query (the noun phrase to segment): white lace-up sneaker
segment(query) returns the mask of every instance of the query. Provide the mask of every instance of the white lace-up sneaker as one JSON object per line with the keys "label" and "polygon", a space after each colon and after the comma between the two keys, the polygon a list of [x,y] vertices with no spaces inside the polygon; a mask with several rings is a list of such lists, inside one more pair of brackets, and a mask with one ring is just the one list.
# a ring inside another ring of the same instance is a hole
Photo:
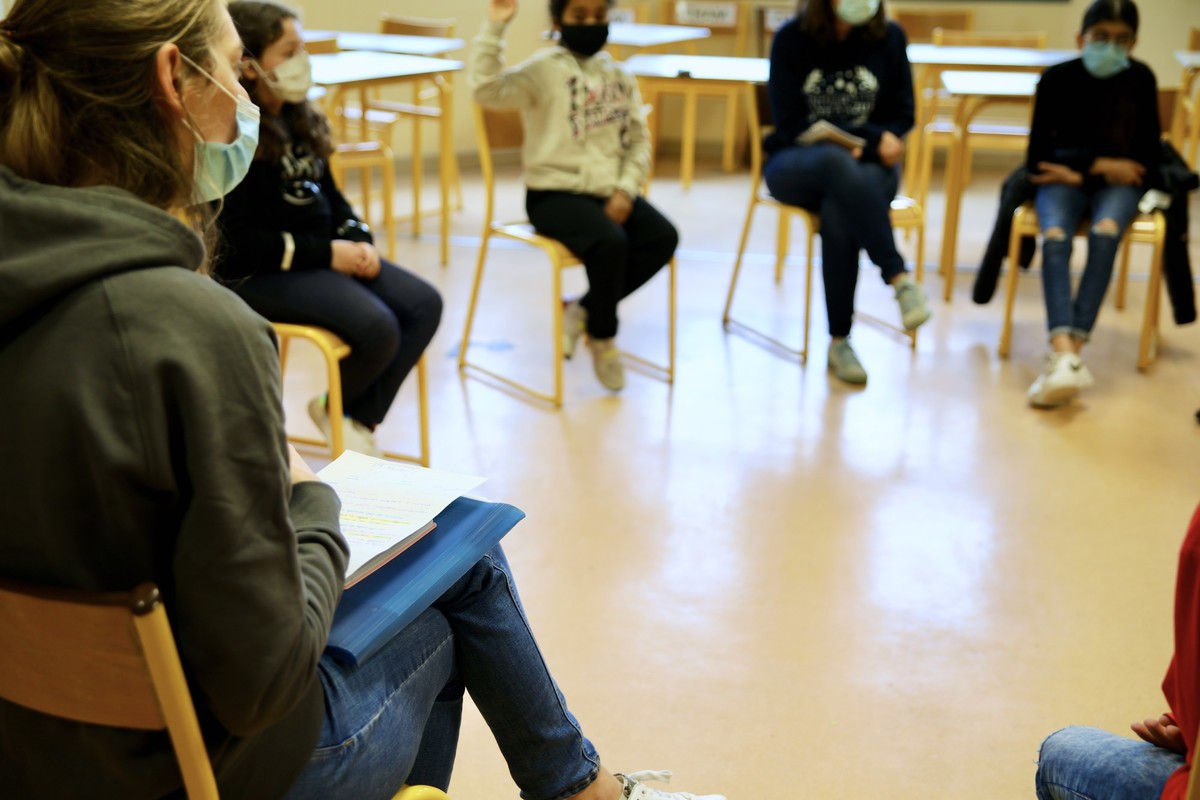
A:
{"label": "white lace-up sneaker", "polygon": [[696,795],[686,792],[665,792],[646,786],[643,781],[652,780],[662,782],[669,782],[672,773],[668,771],[642,771],[626,774],[617,773],[617,777],[624,784],[623,797],[629,800],[727,800],[723,795]]}
{"label": "white lace-up sneaker", "polygon": [[1094,385],[1094,378],[1077,354],[1069,353],[1049,353],[1046,357],[1045,367],[1043,372],[1030,387],[1027,394],[1030,405],[1037,408],[1052,408],[1064,405],[1077,395],[1081,389]]}
{"label": "white lace-up sneaker", "polygon": [[[346,415],[343,426],[343,445],[345,449],[352,450],[363,454],[382,458],[383,454],[376,442],[372,431],[364,424]],[[308,414],[327,440],[331,440],[331,428],[328,413],[326,395],[322,394],[315,397],[308,403]]]}

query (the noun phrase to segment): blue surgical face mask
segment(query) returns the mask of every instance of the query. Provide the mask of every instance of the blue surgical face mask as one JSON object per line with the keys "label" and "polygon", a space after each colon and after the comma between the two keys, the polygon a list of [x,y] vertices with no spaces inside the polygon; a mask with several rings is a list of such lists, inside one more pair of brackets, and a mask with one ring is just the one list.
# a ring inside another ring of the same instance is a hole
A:
{"label": "blue surgical face mask", "polygon": [[1128,54],[1128,48],[1111,41],[1106,42],[1090,41],[1084,44],[1082,55],[1082,60],[1085,67],[1090,74],[1099,79],[1105,79],[1113,76],[1127,69],[1130,65]]}
{"label": "blue surgical face mask", "polygon": [[843,21],[852,26],[858,26],[866,23],[876,15],[880,6],[880,0],[841,0],[836,11],[838,17]]}
{"label": "blue surgical face mask", "polygon": [[235,100],[238,132],[236,139],[231,143],[205,141],[196,130],[189,125],[197,139],[195,147],[194,165],[195,201],[199,203],[212,202],[228,194],[243,180],[248,172],[258,145],[260,114],[259,109],[247,99],[237,96],[185,55],[183,59],[225,93]]}

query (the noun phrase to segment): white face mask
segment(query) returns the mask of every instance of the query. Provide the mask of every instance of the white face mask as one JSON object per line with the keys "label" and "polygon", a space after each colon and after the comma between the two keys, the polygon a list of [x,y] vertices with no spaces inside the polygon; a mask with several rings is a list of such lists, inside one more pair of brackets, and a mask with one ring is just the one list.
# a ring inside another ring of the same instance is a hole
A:
{"label": "white face mask", "polygon": [[854,26],[862,25],[875,16],[880,6],[880,0],[840,0],[836,13],[838,17],[848,24]]}
{"label": "white face mask", "polygon": [[273,94],[285,103],[300,103],[305,101],[312,84],[311,64],[307,52],[302,50],[269,71],[263,69],[260,64],[252,59],[252,63],[260,76]]}

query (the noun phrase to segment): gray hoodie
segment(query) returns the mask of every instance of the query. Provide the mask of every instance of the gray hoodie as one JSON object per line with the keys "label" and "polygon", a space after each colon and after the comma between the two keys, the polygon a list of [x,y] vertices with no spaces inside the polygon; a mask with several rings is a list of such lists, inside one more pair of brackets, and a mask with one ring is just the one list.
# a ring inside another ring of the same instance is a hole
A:
{"label": "gray hoodie", "polygon": [[[343,583],[346,547],[337,526],[338,500],[330,487],[313,482],[290,487],[276,348],[270,326],[232,293],[195,271],[204,257],[200,240],[176,219],[115,188],[69,189],[27,182],[0,166],[0,541],[0,575],[42,584],[98,590],[126,590],[145,580],[160,585],[225,797],[279,797],[311,756],[325,706],[316,671]],[[0,794],[23,798],[158,798],[176,792],[180,781],[166,735],[86,726],[50,718],[0,700]]]}
{"label": "gray hoodie", "polygon": [[579,57],[560,45],[542,49],[520,64],[505,70],[503,54],[503,25],[487,20],[473,44],[469,59],[470,78],[475,100],[483,106],[521,110],[524,127],[523,161],[526,188],[570,192],[608,198],[619,188],[632,197],[639,196],[650,165],[651,152],[637,82],[604,50],[589,58]]}

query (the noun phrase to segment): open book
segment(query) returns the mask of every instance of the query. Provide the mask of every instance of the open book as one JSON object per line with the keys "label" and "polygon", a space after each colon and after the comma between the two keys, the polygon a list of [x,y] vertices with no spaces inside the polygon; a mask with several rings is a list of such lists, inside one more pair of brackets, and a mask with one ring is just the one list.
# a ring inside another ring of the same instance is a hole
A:
{"label": "open book", "polygon": [[796,143],[802,145],[809,145],[824,141],[829,141],[851,150],[865,146],[866,142],[864,138],[853,135],[825,120],[819,120],[796,137]]}
{"label": "open book", "polygon": [[340,457],[320,471],[319,476],[335,489],[341,500],[340,527],[350,547],[346,586],[350,587],[417,542],[434,528],[433,518],[460,496],[483,483],[485,478],[388,461],[346,450]]}
{"label": "open book", "polygon": [[461,497],[436,516],[434,530],[359,582],[346,589],[335,612],[326,651],[343,663],[356,664],[364,661],[395,637],[461,578],[526,515],[511,505]]}

